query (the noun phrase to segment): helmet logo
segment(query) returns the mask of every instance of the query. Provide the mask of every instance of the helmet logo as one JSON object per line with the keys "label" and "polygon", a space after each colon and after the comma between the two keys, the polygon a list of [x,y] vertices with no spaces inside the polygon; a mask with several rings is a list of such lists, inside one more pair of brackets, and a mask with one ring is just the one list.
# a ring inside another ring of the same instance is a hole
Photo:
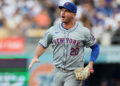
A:
{"label": "helmet logo", "polygon": [[64,4],[67,6],[70,4],[68,3]]}

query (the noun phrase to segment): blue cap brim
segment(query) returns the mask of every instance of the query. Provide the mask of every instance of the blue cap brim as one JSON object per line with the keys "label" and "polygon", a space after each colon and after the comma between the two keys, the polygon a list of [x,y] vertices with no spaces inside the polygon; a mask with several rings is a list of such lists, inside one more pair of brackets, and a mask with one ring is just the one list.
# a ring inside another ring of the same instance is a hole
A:
{"label": "blue cap brim", "polygon": [[65,8],[63,6],[59,6],[59,9]]}
{"label": "blue cap brim", "polygon": [[70,11],[71,13],[72,11],[66,7],[62,6],[59,6],[59,10],[60,9],[64,8]]}

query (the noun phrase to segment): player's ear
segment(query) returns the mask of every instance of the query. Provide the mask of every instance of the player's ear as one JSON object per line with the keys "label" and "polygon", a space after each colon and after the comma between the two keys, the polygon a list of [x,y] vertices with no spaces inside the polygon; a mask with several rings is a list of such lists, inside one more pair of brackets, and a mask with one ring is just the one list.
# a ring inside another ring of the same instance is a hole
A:
{"label": "player's ear", "polygon": [[73,13],[74,16],[76,16],[76,13]]}
{"label": "player's ear", "polygon": [[76,13],[73,13],[73,16],[76,17]]}
{"label": "player's ear", "polygon": [[76,13],[73,14],[76,16]]}

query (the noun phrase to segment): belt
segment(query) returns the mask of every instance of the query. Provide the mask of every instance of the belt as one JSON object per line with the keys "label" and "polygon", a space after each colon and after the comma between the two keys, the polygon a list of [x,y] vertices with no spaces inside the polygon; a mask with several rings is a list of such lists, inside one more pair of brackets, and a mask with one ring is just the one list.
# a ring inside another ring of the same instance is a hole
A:
{"label": "belt", "polygon": [[64,72],[72,72],[74,70],[67,70],[63,68],[59,67],[55,67],[58,69]]}

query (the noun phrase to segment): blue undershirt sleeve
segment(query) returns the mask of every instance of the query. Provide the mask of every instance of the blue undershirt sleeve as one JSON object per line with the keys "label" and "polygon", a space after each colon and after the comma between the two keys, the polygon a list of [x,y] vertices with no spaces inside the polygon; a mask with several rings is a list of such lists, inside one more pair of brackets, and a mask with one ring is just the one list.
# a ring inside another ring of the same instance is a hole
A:
{"label": "blue undershirt sleeve", "polygon": [[99,44],[97,43],[90,47],[92,49],[91,54],[90,61],[95,62],[99,55],[100,47],[99,49]]}

